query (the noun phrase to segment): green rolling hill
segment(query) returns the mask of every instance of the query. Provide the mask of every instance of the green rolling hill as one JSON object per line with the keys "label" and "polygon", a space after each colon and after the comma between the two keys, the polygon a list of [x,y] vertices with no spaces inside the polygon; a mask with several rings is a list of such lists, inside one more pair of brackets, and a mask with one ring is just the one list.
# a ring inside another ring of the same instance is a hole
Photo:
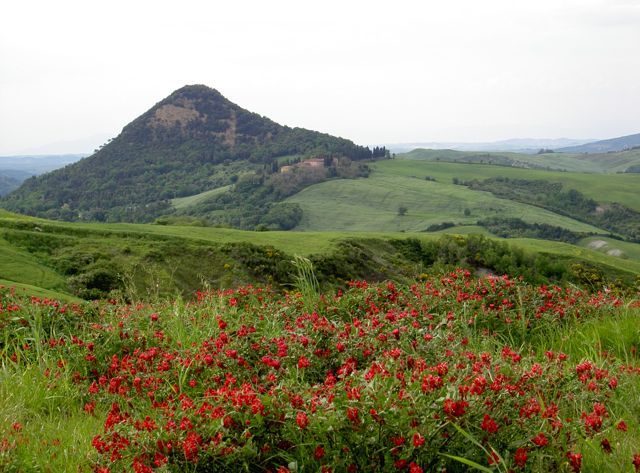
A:
{"label": "green rolling hill", "polygon": [[[424,231],[431,225],[447,221],[462,225],[474,224],[479,218],[491,216],[517,217],[529,222],[545,222],[579,232],[606,233],[593,226],[532,206],[498,198],[486,192],[478,192],[446,182],[431,182],[424,179],[375,172],[368,178],[354,181],[336,180],[314,185],[289,198],[288,202],[297,203],[303,210],[303,218],[297,230],[370,231]],[[397,210],[401,207],[407,208],[406,214],[400,216]]]}
{"label": "green rolling hill", "polygon": [[391,280],[410,281],[426,271],[439,271],[458,265],[523,276],[533,281],[558,280],[579,284],[593,283],[583,277],[597,277],[596,283],[633,288],[640,274],[640,245],[614,240],[598,235],[582,240],[578,246],[535,239],[504,240],[471,235],[456,237],[437,233],[383,232],[260,232],[204,227],[127,224],[69,223],[51,221],[2,212],[0,216],[0,285],[13,286],[34,295],[75,300],[79,298],[118,297],[145,299],[179,294],[190,298],[202,286],[223,288],[252,283],[270,284],[283,289],[291,288],[296,278],[295,254],[311,258],[321,284],[328,286],[344,285],[350,279]]}
{"label": "green rolling hill", "polygon": [[399,156],[405,159],[423,161],[468,163],[473,164],[489,164],[508,167],[566,171],[589,173],[622,173],[635,170],[640,164],[640,149],[635,149],[624,151],[588,154],[580,153],[560,153],[528,154],[509,152],[481,152],[446,150],[417,149]]}

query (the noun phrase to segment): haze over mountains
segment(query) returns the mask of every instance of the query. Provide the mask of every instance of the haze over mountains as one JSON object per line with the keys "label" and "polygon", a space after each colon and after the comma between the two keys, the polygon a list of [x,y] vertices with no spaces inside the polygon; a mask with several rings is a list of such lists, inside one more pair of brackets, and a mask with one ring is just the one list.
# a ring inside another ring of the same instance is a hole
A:
{"label": "haze over mountains", "polygon": [[385,146],[392,151],[397,153],[406,152],[419,148],[428,149],[450,149],[462,151],[507,151],[529,153],[533,153],[537,152],[541,149],[554,149],[571,146],[576,146],[596,141],[592,139],[572,139],[568,138],[548,139],[522,138],[511,139],[489,142],[417,142],[388,144]]}
{"label": "haze over mountains", "polygon": [[621,151],[640,147],[640,133],[621,137],[608,139],[584,144],[565,147],[556,150],[559,152],[570,153],[601,153]]}
{"label": "haze over mountains", "polygon": [[18,188],[23,181],[30,177],[54,170],[77,161],[88,155],[84,154],[41,155],[34,155],[0,156],[0,196],[5,195]]}

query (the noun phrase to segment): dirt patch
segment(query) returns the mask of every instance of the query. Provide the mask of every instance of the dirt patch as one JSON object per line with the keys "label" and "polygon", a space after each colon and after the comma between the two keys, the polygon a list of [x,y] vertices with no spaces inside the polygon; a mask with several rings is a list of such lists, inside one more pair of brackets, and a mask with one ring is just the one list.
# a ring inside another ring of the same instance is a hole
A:
{"label": "dirt patch", "polygon": [[595,240],[591,242],[586,246],[590,249],[594,249],[596,250],[601,249],[606,246],[607,246],[607,242],[602,240]]}
{"label": "dirt patch", "polygon": [[226,131],[223,136],[224,136],[224,143],[231,147],[234,147],[236,143],[236,128],[237,122],[236,113],[233,109],[231,112],[231,117],[229,120],[229,125]]}
{"label": "dirt patch", "polygon": [[612,249],[608,251],[607,250],[606,254],[611,256],[620,257],[624,257],[625,255],[623,251],[619,249]]}
{"label": "dirt patch", "polygon": [[179,106],[172,104],[165,105],[157,109],[151,121],[151,126],[161,126],[167,128],[173,127],[177,123],[184,127],[189,121],[198,119],[201,117],[200,113],[195,109],[192,102],[184,100]]}

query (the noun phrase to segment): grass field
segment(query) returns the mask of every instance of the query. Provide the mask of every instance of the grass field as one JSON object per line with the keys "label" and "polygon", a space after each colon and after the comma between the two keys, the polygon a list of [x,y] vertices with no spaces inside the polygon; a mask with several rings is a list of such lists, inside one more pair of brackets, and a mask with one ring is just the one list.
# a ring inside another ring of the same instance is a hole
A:
{"label": "grass field", "polygon": [[0,280],[11,281],[13,282],[36,286],[40,288],[54,290],[63,290],[65,287],[65,279],[57,273],[45,265],[35,257],[26,252],[20,251],[1,238],[0,239]]}
{"label": "grass field", "polygon": [[562,183],[566,189],[575,189],[599,202],[618,202],[636,210],[640,211],[640,174],[636,173],[622,174],[598,174],[590,173],[549,171],[482,164],[473,164],[427,161],[396,158],[397,159],[377,162],[374,166],[375,171],[385,175],[403,177],[414,177],[420,179],[430,176],[445,184],[451,184],[453,177],[464,181],[474,179],[480,180],[498,176],[520,179],[537,180],[545,180]]}
{"label": "grass field", "polygon": [[[463,186],[452,185],[450,179],[445,182],[432,182],[388,171],[392,161],[379,171],[383,163],[377,164],[376,171],[368,179],[350,180],[334,180],[310,186],[287,200],[299,204],[303,210],[303,218],[296,230],[371,231],[405,231],[418,232],[423,231],[430,225],[448,221],[463,225],[475,224],[477,220],[494,216],[519,218],[532,223],[540,222],[563,227],[574,231],[602,233],[602,231],[590,225],[532,206],[497,198],[489,193],[473,191]],[[398,209],[402,206],[408,210],[404,216],[398,215]]]}
{"label": "grass field", "polygon": [[624,259],[630,259],[640,261],[640,245],[609,238],[594,237],[590,237],[580,241],[580,246],[586,247],[593,250],[613,256],[620,255],[617,257]]}
{"label": "grass field", "polygon": [[229,190],[233,186],[229,185],[214,189],[203,192],[195,195],[184,197],[176,198],[171,200],[171,203],[174,208],[179,210],[186,208],[204,201],[212,197],[223,193]]}
{"label": "grass field", "polygon": [[0,289],[10,287],[15,289],[15,293],[19,295],[25,295],[51,299],[66,302],[79,302],[83,300],[63,292],[50,290],[28,284],[24,284],[9,280],[0,279]]}
{"label": "grass field", "polygon": [[460,162],[494,164],[521,167],[533,167],[543,169],[553,169],[563,171],[594,173],[624,173],[627,168],[640,164],[640,150],[632,150],[614,153],[588,154],[552,153],[538,155],[533,155],[509,152],[476,152],[445,150],[417,149],[399,156],[405,159],[450,162]]}

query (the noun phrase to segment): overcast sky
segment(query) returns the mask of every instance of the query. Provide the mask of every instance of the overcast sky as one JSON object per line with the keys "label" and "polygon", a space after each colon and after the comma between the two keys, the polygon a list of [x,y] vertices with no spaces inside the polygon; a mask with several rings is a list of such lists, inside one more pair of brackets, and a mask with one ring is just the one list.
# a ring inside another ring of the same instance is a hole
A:
{"label": "overcast sky", "polygon": [[[214,87],[236,104],[290,126],[299,126],[346,137],[364,145],[427,141],[489,141],[510,138],[605,138],[640,132],[640,0],[510,0],[332,1],[157,1],[24,0],[4,2],[0,24],[0,154],[53,150],[78,152],[77,146],[94,146],[119,133],[121,128],[182,85],[199,83]],[[61,146],[51,147],[50,143],[77,142]]]}

